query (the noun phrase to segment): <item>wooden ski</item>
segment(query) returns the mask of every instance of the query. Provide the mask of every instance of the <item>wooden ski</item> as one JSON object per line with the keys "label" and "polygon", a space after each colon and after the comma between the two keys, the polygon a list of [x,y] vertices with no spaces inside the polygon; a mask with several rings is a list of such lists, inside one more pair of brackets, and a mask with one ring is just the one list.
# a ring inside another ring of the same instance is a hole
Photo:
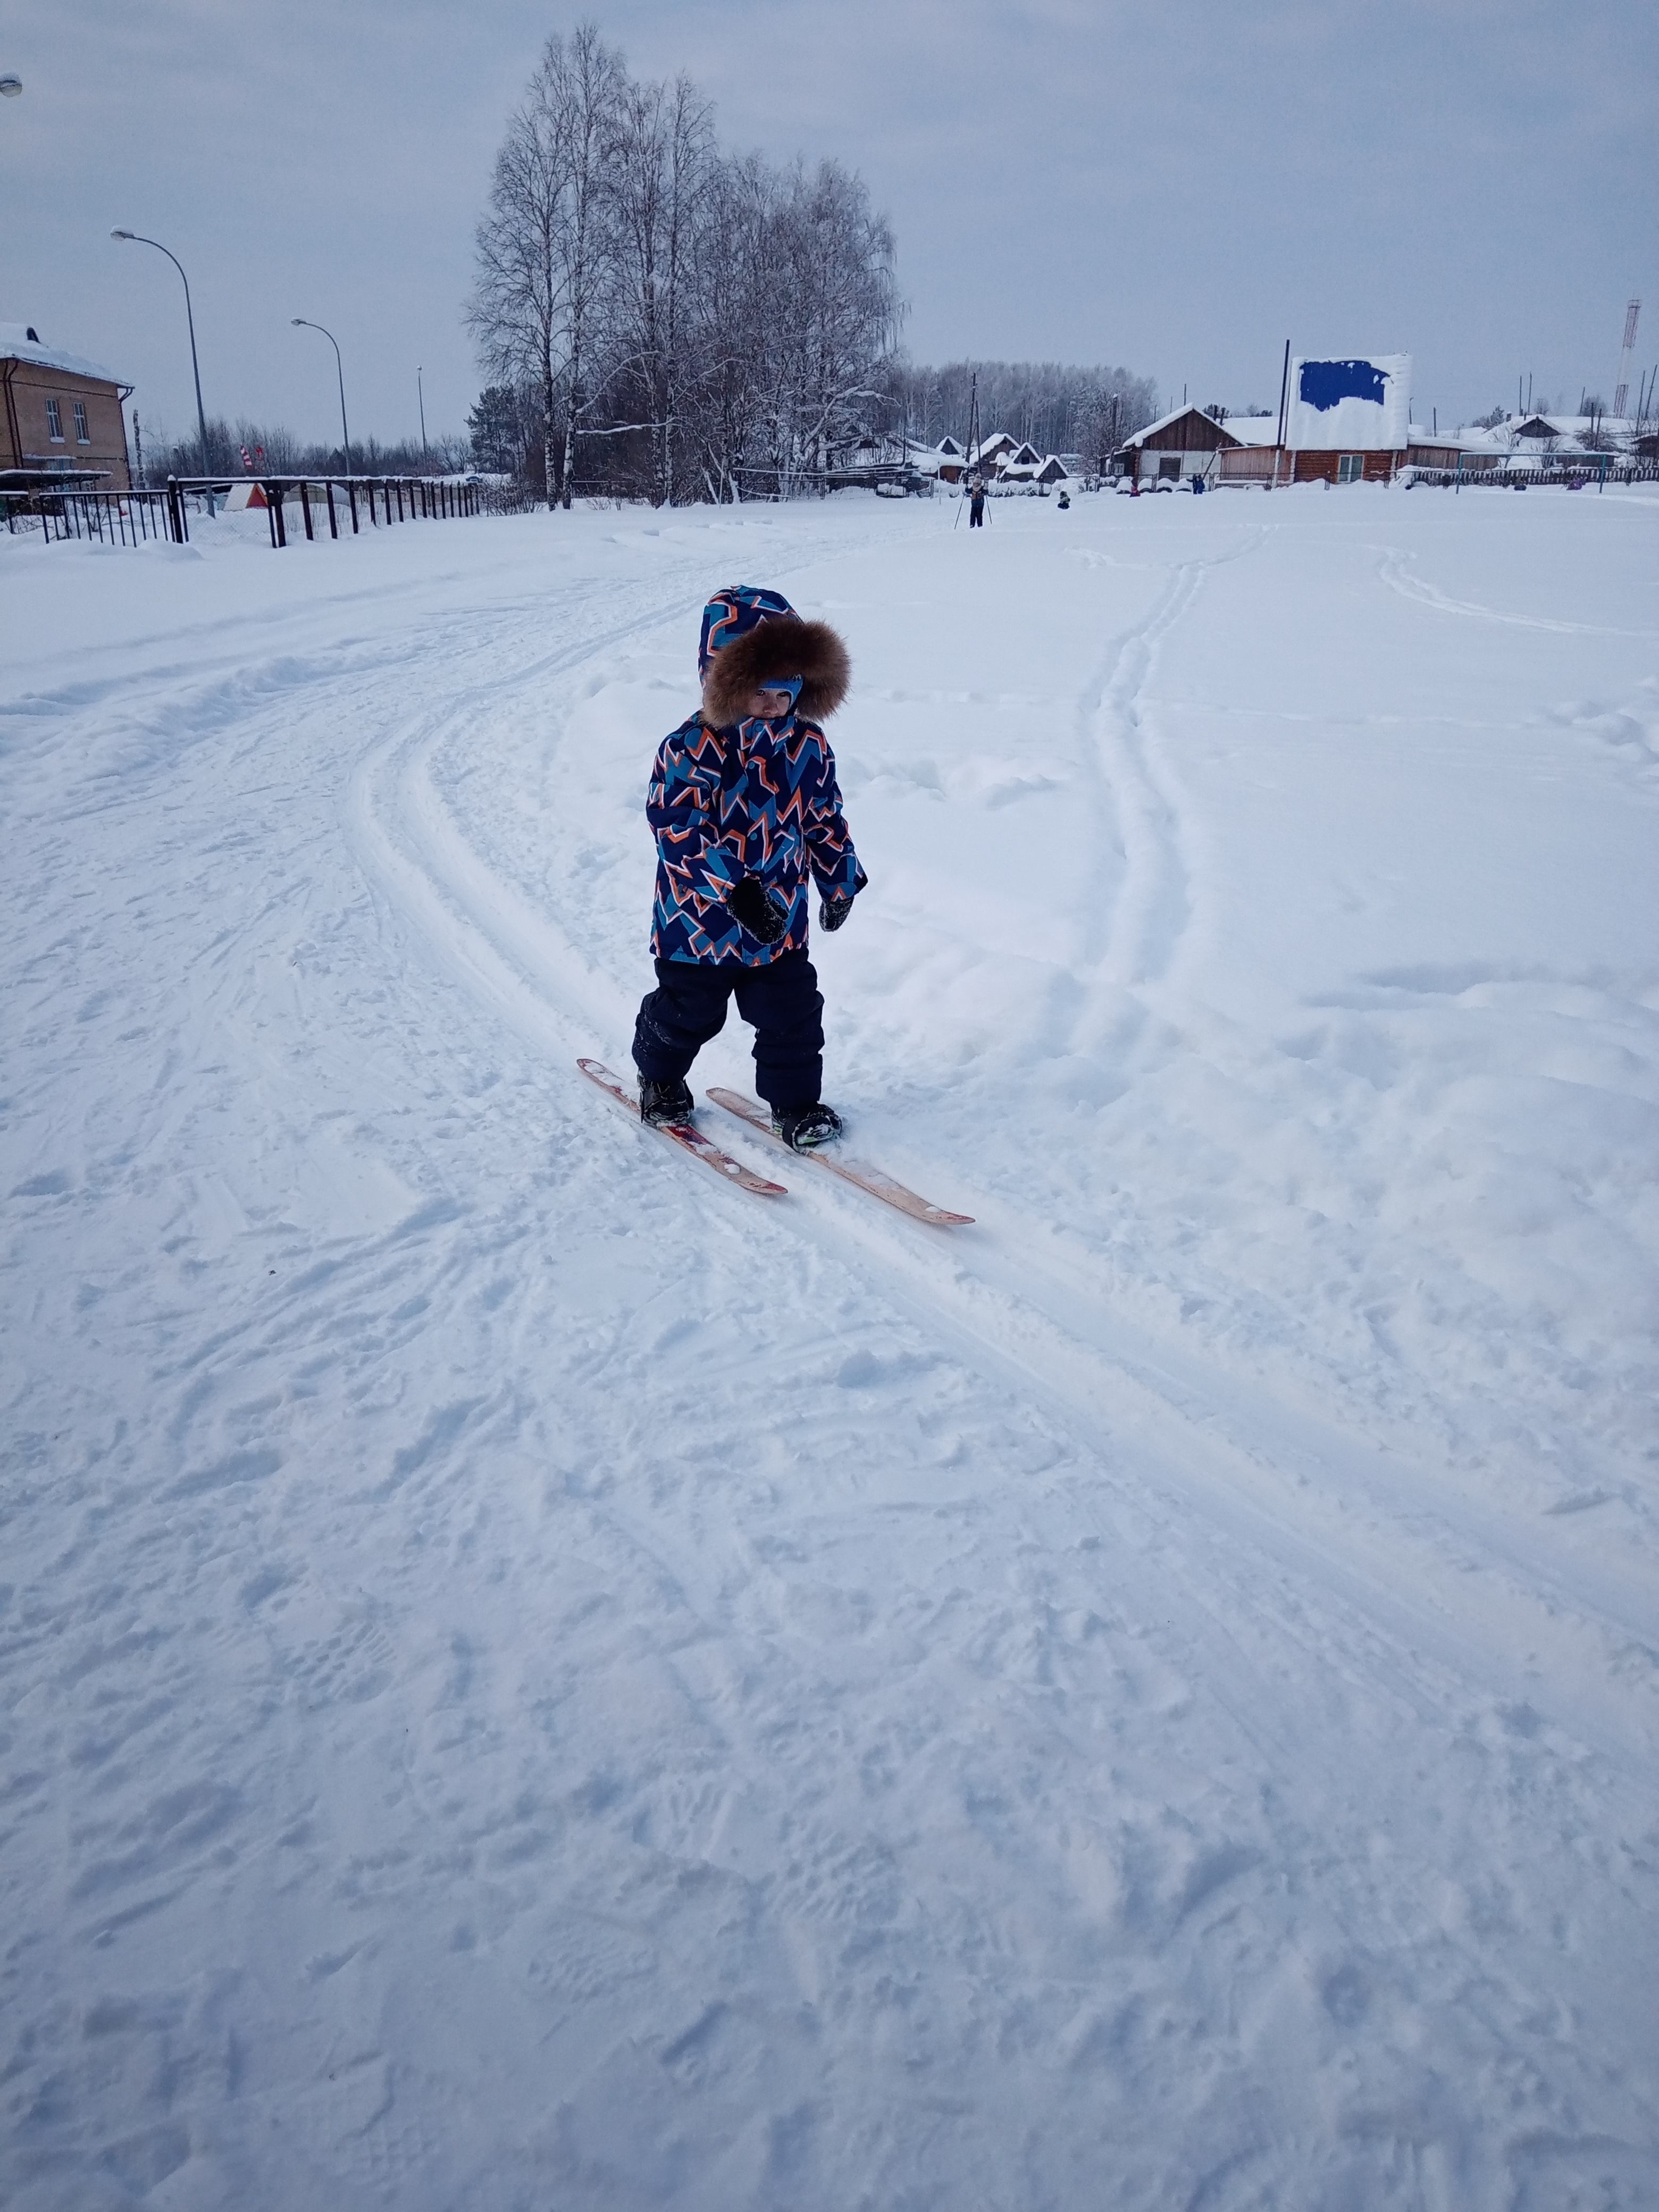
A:
{"label": "wooden ski", "polygon": [[724,1088],[712,1087],[708,1097],[792,1157],[807,1160],[915,1218],[934,1226],[971,1225],[974,1218],[936,1206],[875,1166],[839,1154],[835,1146],[817,1148],[797,1154],[773,1133],[769,1110],[752,1098]]}
{"label": "wooden ski", "polygon": [[[690,1122],[671,1124],[647,1125],[690,1156],[702,1162],[726,1181],[753,1194],[768,1196],[787,1195],[787,1187],[757,1174],[717,1146]],[[577,1064],[581,1072],[637,1121],[639,1117],[639,1101],[620,1078],[602,1063],[588,1058],[579,1058]]]}

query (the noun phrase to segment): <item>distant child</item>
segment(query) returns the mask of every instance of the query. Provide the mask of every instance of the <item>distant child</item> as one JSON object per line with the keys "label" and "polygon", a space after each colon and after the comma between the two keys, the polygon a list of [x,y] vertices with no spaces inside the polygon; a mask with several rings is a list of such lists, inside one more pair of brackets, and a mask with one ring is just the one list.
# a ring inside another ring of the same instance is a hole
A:
{"label": "distant child", "polygon": [[971,480],[969,486],[969,528],[983,526],[986,489],[982,481],[976,477]]}
{"label": "distant child", "polygon": [[823,1002],[807,949],[810,876],[820,890],[819,922],[827,932],[841,927],[866,882],[843,818],[832,752],[819,725],[845,698],[851,669],[844,642],[828,624],[802,619],[779,592],[746,585],[721,589],[704,608],[699,656],[702,707],[660,744],[646,807],[659,852],[651,944],[659,985],[640,1006],[633,1051],[641,1078],[641,1117],[653,1125],[687,1120],[695,1103],[685,1079],[700,1048],[723,1029],[730,997],[753,1030],[757,1091],[772,1109],[774,1132],[802,1152],[842,1134],[842,1119],[822,1100]]}

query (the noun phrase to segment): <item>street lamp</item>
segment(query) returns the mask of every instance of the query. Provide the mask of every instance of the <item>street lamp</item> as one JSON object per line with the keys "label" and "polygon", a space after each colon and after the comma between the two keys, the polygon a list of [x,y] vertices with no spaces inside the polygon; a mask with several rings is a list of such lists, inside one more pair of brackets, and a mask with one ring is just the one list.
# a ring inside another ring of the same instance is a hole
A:
{"label": "street lamp", "polygon": [[347,422],[343,368],[337,342],[325,327],[303,318],[295,317],[290,319],[294,326],[311,327],[319,331],[329,339],[336,352],[346,468],[347,477],[353,474]]}
{"label": "street lamp", "polygon": [[188,282],[182,266],[173,254],[159,242],[123,228],[117,228],[111,232],[112,240],[149,244],[172,261],[184,284],[198,416],[202,471],[204,478],[210,473],[205,419],[202,399],[193,319]]}

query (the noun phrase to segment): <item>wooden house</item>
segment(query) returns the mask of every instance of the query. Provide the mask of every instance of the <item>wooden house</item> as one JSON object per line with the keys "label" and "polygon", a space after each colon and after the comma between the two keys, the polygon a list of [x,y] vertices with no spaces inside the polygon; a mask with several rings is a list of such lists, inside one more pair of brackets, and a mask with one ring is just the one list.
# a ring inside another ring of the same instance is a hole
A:
{"label": "wooden house", "polygon": [[970,450],[968,458],[969,472],[994,481],[1020,447],[1020,442],[1007,432],[1000,430],[982,439],[977,447]]}
{"label": "wooden house", "polygon": [[1116,449],[1113,456],[1115,471],[1121,476],[1175,485],[1195,477],[1213,477],[1218,456],[1242,445],[1232,423],[1223,424],[1198,406],[1182,406],[1134,433]]}

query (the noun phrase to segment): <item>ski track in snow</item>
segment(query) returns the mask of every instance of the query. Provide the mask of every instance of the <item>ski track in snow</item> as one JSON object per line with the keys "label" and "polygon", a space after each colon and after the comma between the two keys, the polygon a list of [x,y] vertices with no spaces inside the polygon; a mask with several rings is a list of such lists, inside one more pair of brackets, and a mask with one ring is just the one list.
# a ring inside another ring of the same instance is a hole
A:
{"label": "ski track in snow", "polygon": [[[823,955],[832,1024],[875,981],[916,1042],[862,1097],[872,1155],[981,1224],[949,1239],[804,1172],[769,1213],[608,1115],[573,1067],[583,1049],[626,1064],[650,872],[636,786],[683,699],[696,604],[736,562],[831,613],[847,591],[856,650],[904,669],[933,641],[860,610],[973,589],[936,515],[856,504],[734,536],[575,521],[586,560],[562,573],[433,591],[411,538],[387,592],[243,614],[237,640],[182,623],[129,666],[8,700],[8,814],[29,838],[14,921],[5,1528],[6,2044],[0,2171],[18,2204],[1094,2205],[1632,2205],[1648,2202],[1659,2137],[1644,2045],[1656,1842],[1651,1507],[1627,1464],[1493,1482],[1474,1406],[1446,1408],[1382,1338],[1362,1393],[1278,1346],[1254,1365],[1218,1276],[1173,1326],[1134,1279],[1178,1220],[1133,1221],[1085,1180],[1100,1143],[1140,1142],[1121,1104],[1220,1077],[1272,1101],[1280,1061],[1207,978],[1222,848],[1194,794],[1228,767],[1185,697],[1216,586],[1283,604],[1285,561],[1363,561],[1370,506],[1290,501],[1285,521],[1080,502],[1074,537],[1139,562],[1074,568],[1075,686],[1036,708],[1073,762],[972,773],[894,751],[848,804],[886,860],[855,926]],[[959,1111],[937,1045],[957,986],[903,870],[945,794],[960,838],[1073,805],[1103,865],[1030,1064],[965,1061]],[[1646,1047],[1641,984],[1460,952],[1372,966],[1316,1024],[1522,994],[1515,1018],[1623,1024],[1632,1066]],[[1584,744],[1583,777],[1644,775],[1638,678],[1631,707],[1577,706],[1547,742]],[[1057,593],[1053,514],[1033,504],[969,549],[1005,594],[1031,574]],[[1288,1056],[1316,1120],[1346,1096],[1321,1031]],[[1546,1465],[1564,1455],[1543,1383],[1528,1404]],[[728,1034],[698,1078],[730,1080],[743,1045]]]}
{"label": "ski track in snow", "polygon": [[1564,621],[1504,611],[1448,595],[1429,581],[1412,573],[1413,554],[1404,548],[1383,547],[1378,572],[1388,586],[1410,600],[1443,612],[1556,635],[1620,637],[1650,643],[1659,642],[1659,629],[1622,629],[1599,624]]}
{"label": "ski track in snow", "polygon": [[[1210,1465],[1195,1499],[1210,1519],[1230,1518],[1238,1539],[1285,1547],[1282,1494],[1271,1463],[1290,1444],[1297,1467],[1344,1465],[1346,1500],[1307,1563],[1325,1576],[1349,1565],[1358,1590],[1384,1607],[1450,1575],[1434,1605],[1404,1613],[1405,1633],[1440,1644],[1449,1659],[1481,1672],[1480,1643],[1447,1631],[1457,1611],[1453,1586],[1475,1559],[1510,1586],[1518,1644],[1565,1633],[1559,1672],[1571,1680],[1583,1659],[1609,1656],[1577,1642],[1583,1616],[1613,1626],[1620,1648],[1648,1630],[1651,1583],[1599,1565],[1582,1601],[1547,1541],[1522,1540],[1507,1516],[1448,1513],[1442,1484],[1394,1459],[1373,1464],[1340,1436],[1231,1387],[1221,1404],[1201,1370],[1170,1371],[1152,1348],[1128,1337],[1085,1288],[1012,1257],[1021,1224],[1003,1208],[998,1252],[988,1265],[954,1254],[906,1266],[912,1237],[841,1194],[838,1241],[870,1280],[898,1267],[884,1292],[927,1326],[945,1325],[971,1361],[1003,1365],[1018,1389],[1042,1389],[1060,1420],[1081,1413],[1089,1429],[1162,1419],[1161,1446],[1171,1468]],[[526,1037],[572,1057],[599,1028],[615,1038],[630,1012],[629,982],[600,976],[550,913],[534,910],[489,872],[459,831],[431,781],[431,758],[448,732],[437,728],[396,747],[392,775],[385,751],[359,775],[359,821],[387,889],[396,886],[453,973],[516,1015]],[[1141,704],[1157,643],[1193,605],[1206,563],[1180,564],[1147,620],[1115,647],[1100,705],[1103,770],[1127,864],[1097,971],[1109,990],[1155,982],[1171,960],[1186,914],[1176,805],[1156,781],[1146,755]],[[660,618],[652,611],[525,678],[575,674]],[[1418,1524],[1407,1541],[1386,1525],[1408,1493]],[[380,810],[366,795],[378,772],[386,797]],[[477,710],[470,697],[445,719],[462,720]],[[1577,1723],[1598,1733],[1592,1711],[1579,1710]],[[1374,1493],[1368,1513],[1351,1501],[1363,1490]],[[1091,1308],[1087,1328],[1078,1327],[1079,1299]]]}

